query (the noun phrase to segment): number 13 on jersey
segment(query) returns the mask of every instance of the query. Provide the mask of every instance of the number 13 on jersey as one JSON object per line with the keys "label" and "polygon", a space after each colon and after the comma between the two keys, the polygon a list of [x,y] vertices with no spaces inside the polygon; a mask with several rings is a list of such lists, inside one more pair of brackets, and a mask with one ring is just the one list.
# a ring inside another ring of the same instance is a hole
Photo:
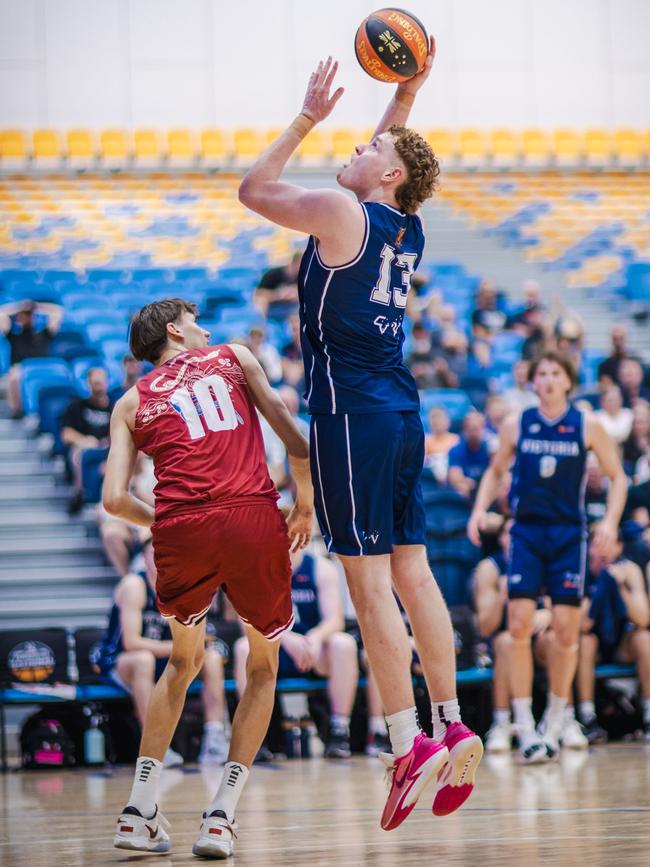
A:
{"label": "number 13 on jersey", "polygon": [[[381,254],[381,264],[378,282],[373,289],[370,297],[371,301],[385,305],[390,305],[392,299],[395,306],[402,309],[406,307],[408,291],[410,287],[410,280],[414,270],[416,258],[416,253],[399,253],[390,245],[384,244]],[[401,269],[401,285],[397,287],[391,287],[391,280],[393,264]]]}

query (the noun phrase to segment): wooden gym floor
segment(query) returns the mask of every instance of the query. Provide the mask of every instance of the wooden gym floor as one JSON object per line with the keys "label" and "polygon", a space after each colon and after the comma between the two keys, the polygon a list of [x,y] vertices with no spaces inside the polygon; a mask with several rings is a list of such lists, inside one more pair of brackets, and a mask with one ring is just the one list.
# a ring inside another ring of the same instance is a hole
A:
{"label": "wooden gym floor", "polygon": [[[633,743],[598,748],[590,753],[566,752],[559,763],[535,767],[519,767],[510,756],[486,758],[479,772],[479,783],[471,799],[458,813],[446,818],[435,819],[424,799],[400,829],[386,834],[377,823],[384,800],[379,760],[359,758],[338,762],[315,759],[256,766],[240,803],[240,827],[233,867],[281,865],[403,867],[407,865],[490,867],[547,867],[564,864],[573,867],[647,867],[650,863],[650,746]],[[146,856],[112,849],[114,821],[130,790],[131,768],[117,770],[11,773],[0,777],[0,864],[4,867],[94,867],[123,864],[187,865],[199,863],[190,853],[200,813],[218,784],[220,769],[201,771],[195,768],[162,772],[161,806],[172,824],[172,855]]]}

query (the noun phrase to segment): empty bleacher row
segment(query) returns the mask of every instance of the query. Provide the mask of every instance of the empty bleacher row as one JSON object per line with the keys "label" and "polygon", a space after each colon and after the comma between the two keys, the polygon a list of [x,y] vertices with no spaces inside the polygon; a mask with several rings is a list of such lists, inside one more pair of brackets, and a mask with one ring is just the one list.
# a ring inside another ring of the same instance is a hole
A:
{"label": "empty bleacher row", "polygon": [[[279,135],[282,129],[241,128],[233,130],[205,129],[199,132],[188,129],[175,129],[163,132],[153,129],[95,131],[87,129],[67,130],[41,129],[30,132],[14,129],[0,130],[0,168],[7,170],[30,167],[58,168],[64,164],[73,169],[101,167],[112,169],[132,166],[200,166],[208,168],[251,163],[265,146]],[[537,129],[518,131],[506,129],[487,131],[476,129],[453,130],[429,128],[420,130],[444,164],[470,167],[479,165],[544,167],[549,166],[587,167],[616,166],[625,168],[645,166],[650,160],[650,131],[624,128],[615,130],[593,129],[582,131],[563,129],[548,131]],[[347,159],[358,141],[369,141],[373,129],[318,128],[306,137],[297,150],[296,163],[307,165],[322,165]]]}

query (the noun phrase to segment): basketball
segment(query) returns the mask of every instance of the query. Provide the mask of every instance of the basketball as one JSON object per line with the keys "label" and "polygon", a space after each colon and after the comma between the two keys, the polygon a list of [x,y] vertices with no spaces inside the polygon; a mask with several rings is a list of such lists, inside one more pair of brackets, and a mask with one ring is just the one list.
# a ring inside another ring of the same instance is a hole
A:
{"label": "basketball", "polygon": [[361,66],[371,77],[383,82],[403,82],[414,76],[424,68],[428,50],[429,39],[425,28],[415,16],[403,10],[395,8],[385,8],[372,13],[362,22],[357,31],[355,39],[355,54]]}

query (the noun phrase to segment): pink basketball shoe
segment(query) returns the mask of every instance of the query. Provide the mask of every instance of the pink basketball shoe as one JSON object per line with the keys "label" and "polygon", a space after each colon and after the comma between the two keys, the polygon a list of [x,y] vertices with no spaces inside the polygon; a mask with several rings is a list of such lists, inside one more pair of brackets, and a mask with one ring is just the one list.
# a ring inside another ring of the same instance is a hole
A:
{"label": "pink basketball shoe", "polygon": [[448,725],[443,743],[449,752],[448,762],[438,775],[436,795],[433,804],[433,813],[437,816],[445,816],[457,810],[468,798],[474,787],[475,772],[483,755],[483,744],[479,737],[461,722],[453,722]]}
{"label": "pink basketball shoe", "polygon": [[412,749],[404,755],[396,758],[389,753],[380,753],[380,757],[386,766],[388,778],[390,782],[390,790],[381,818],[381,827],[387,831],[392,830],[400,825],[414,808],[418,799],[427,786],[432,783],[448,761],[449,753],[445,745],[431,739],[421,733],[414,739]]}

